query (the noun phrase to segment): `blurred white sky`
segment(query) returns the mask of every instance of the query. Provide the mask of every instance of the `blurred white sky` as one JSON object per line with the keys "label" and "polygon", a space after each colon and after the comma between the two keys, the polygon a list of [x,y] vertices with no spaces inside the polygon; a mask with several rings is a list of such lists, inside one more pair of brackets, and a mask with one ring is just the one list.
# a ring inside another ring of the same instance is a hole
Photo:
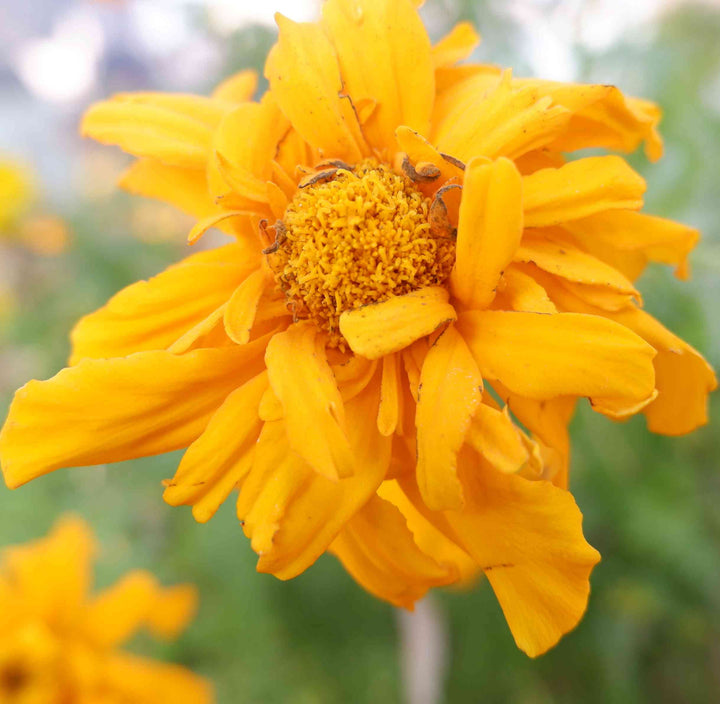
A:
{"label": "blurred white sky", "polygon": [[[192,69],[212,60],[213,47],[201,44],[191,21],[192,11],[203,11],[212,31],[221,36],[227,35],[248,24],[274,25],[274,12],[280,12],[298,21],[313,20],[318,14],[322,0],[113,0],[101,2],[90,0],[58,0],[50,29],[19,42],[12,58],[16,72],[29,91],[40,99],[60,103],[80,100],[90,92],[98,77],[98,67],[106,41],[107,28],[100,21],[111,13],[119,14],[132,26],[135,37],[147,54],[157,56],[172,54],[182,48],[186,59],[190,54],[194,60],[179,63],[178,68],[189,71],[188,84],[192,84]],[[536,74],[560,80],[572,80],[577,72],[572,53],[573,44],[579,44],[591,52],[605,49],[624,35],[631,34],[638,42],[652,30],[653,20],[664,11],[687,0],[500,0],[497,5],[515,18],[525,29],[524,49],[528,63]],[[12,7],[26,6],[27,0],[1,0],[11,12],[4,22],[13,23]],[[720,0],[703,0],[710,4],[720,4]]]}
{"label": "blurred white sky", "polygon": [[[272,28],[276,11],[302,22],[318,17],[322,0],[0,0],[0,151],[26,156],[46,171],[55,171],[52,181],[63,183],[62,158],[49,148],[60,143],[73,150],[71,139],[52,134],[51,129],[75,133],[78,116],[90,101],[118,90],[158,89],[180,91],[207,90],[209,78],[219,75],[232,53],[232,41],[223,40],[241,27],[258,23]],[[494,10],[514,16],[521,34],[517,44],[517,56],[533,74],[556,80],[574,80],[579,76],[575,50],[579,46],[591,53],[604,50],[626,36],[636,43],[652,37],[656,16],[689,0],[490,0]],[[447,20],[442,0],[427,0],[426,16],[446,26]],[[720,0],[694,0],[720,6]]]}
{"label": "blurred white sky", "polygon": [[591,53],[607,49],[623,37],[631,36],[638,43],[651,38],[657,19],[674,8],[686,4],[700,4],[720,6],[720,0],[500,0],[500,4],[515,18],[524,29],[526,41],[524,49],[534,74],[550,79],[568,81],[576,78],[577,68],[572,48],[580,46]]}

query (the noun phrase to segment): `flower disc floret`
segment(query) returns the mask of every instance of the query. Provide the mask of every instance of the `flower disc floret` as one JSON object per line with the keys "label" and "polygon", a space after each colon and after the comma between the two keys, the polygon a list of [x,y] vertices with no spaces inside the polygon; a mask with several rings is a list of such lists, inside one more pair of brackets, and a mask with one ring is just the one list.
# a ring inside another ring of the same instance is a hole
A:
{"label": "flower disc floret", "polygon": [[407,178],[376,162],[366,160],[353,169],[340,168],[327,180],[310,178],[306,187],[300,189],[286,210],[282,223],[276,224],[277,248],[269,256],[278,284],[285,293],[297,317],[309,317],[330,334],[330,345],[343,346],[337,323],[343,312],[432,285],[442,284],[449,277],[455,258],[454,238],[433,233],[429,222],[430,202]]}

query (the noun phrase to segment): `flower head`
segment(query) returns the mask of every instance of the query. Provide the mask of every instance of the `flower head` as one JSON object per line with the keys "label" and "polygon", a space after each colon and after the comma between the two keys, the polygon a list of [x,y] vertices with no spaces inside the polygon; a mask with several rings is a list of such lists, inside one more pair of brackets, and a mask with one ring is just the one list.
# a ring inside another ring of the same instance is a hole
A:
{"label": "flower head", "polygon": [[715,386],[714,374],[700,355],[643,311],[634,280],[650,260],[674,264],[682,277],[698,235],[694,229],[639,212],[646,184],[618,155],[568,160],[566,153],[589,146],[631,151],[644,142],[649,157],[660,157],[659,109],[610,87],[520,79],[489,65],[455,65],[470,53],[478,38],[463,24],[433,48],[411,0],[327,0],[320,23],[299,24],[278,15],[279,39],[267,59],[268,93],[250,103],[246,75],[231,79],[211,98],[157,94],[123,95],[90,108],[83,132],[140,157],[121,180],[126,189],[176,204],[198,217],[190,242],[215,225],[235,236],[234,243],[192,256],[153,279],[129,287],[74,328],[71,365],[48,382],[32,382],[18,392],[0,441],[5,481],[13,487],[60,467],[93,464],[187,448],[176,475],[166,483],[166,502],[191,505],[197,521],[208,521],[228,495],[238,488],[237,514],[259,558],[258,570],[292,579],[330,550],[367,591],[406,608],[432,587],[487,575],[519,647],[532,656],[542,653],[579,622],[587,603],[590,573],[600,556],[583,538],[580,513],[568,489],[568,424],[578,398],[588,398],[596,411],[619,420],[642,411],[652,431],[682,434],[705,422],[706,393]]}
{"label": "flower head", "polygon": [[162,589],[150,574],[141,570],[133,571],[109,588],[91,597],[91,562],[94,549],[94,540],[87,525],[77,518],[63,518],[48,536],[35,542],[4,549],[0,566],[0,701],[12,704],[55,702],[77,703],[91,701],[143,704],[160,700],[196,704],[208,704],[212,699],[209,686],[204,680],[183,668],[125,654],[117,648],[143,626],[162,638],[174,638],[183,628],[195,611],[196,593],[188,584]]}

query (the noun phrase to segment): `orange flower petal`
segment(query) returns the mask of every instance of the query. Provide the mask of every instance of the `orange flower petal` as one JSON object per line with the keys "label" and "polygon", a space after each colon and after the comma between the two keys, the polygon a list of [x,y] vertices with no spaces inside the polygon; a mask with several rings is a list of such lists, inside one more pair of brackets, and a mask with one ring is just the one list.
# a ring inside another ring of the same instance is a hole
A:
{"label": "orange flower petal", "polygon": [[644,140],[646,153],[651,160],[657,160],[662,154],[662,141],[656,129],[661,116],[657,106],[652,103],[624,96],[616,87],[607,85],[575,84],[533,79],[518,79],[513,82],[518,86],[531,86],[536,88],[544,95],[551,97],[554,103],[562,106],[574,113],[566,129],[550,147],[554,150],[564,152],[593,147],[601,147],[628,152],[634,151]]}
{"label": "orange flower petal", "polygon": [[533,264],[546,272],[573,282],[602,287],[620,293],[641,298],[639,293],[628,279],[612,267],[595,257],[582,251],[568,242],[554,239],[551,234],[530,231],[526,233],[520,246],[515,253],[515,261]]}
{"label": "orange flower petal", "polygon": [[198,95],[178,93],[150,92],[138,92],[114,94],[110,102],[134,105],[148,106],[167,111],[186,117],[201,123],[212,129],[216,128],[229,106],[223,102],[216,99]]}
{"label": "orange flower petal", "polygon": [[418,547],[404,517],[396,507],[377,496],[373,496],[345,525],[329,548],[340,560],[345,568],[359,584],[372,594],[399,607],[412,609],[415,602],[424,596],[429,588],[450,583],[457,577],[453,569],[442,566]]}
{"label": "orange flower petal", "polygon": [[255,443],[262,427],[262,423],[258,415],[259,404],[268,384],[267,375],[263,373],[247,382],[229,395],[211,418],[202,435],[190,445],[185,453],[173,479],[167,483],[163,498],[170,505],[193,505],[193,516],[200,522],[208,521],[234,488],[251,469]]}
{"label": "orange flower petal", "polygon": [[[456,575],[455,581],[467,583],[478,575],[479,568],[474,560],[455,542],[439,529],[411,502],[395,480],[383,482],[378,491],[379,496],[397,507],[404,517],[416,543],[420,549],[428,555],[432,555],[435,561],[452,570]],[[422,505],[423,511],[429,512],[426,506]]]}
{"label": "orange flower petal", "polygon": [[224,312],[224,327],[229,338],[238,344],[245,344],[249,341],[251,332],[262,295],[269,283],[267,273],[262,269],[258,269],[247,277],[233,293]]}
{"label": "orange flower petal", "polygon": [[[219,331],[224,335],[224,326],[222,326],[222,320],[228,304],[225,303],[211,313],[205,318],[191,328],[175,341],[167,347],[168,351],[174,354],[184,354],[192,349],[218,346],[217,341]],[[228,341],[226,335],[223,342]]]}
{"label": "orange flower petal", "polygon": [[521,241],[523,226],[522,179],[511,161],[504,158],[487,165],[484,160],[473,160],[467,166],[460,209],[460,215],[457,239],[456,260],[450,279],[453,296],[467,309],[481,309],[487,307],[494,297],[502,273],[511,261]]}
{"label": "orange flower petal", "polygon": [[80,320],[72,331],[72,365],[87,357],[97,358],[121,357],[134,352],[166,348],[227,301],[236,287],[258,264],[259,253],[255,248],[239,243],[194,255],[149,280],[135,283],[116,294],[104,307]]}
{"label": "orange flower petal", "polygon": [[378,149],[393,149],[395,129],[404,124],[424,135],[428,133],[435,89],[434,75],[430,41],[419,15],[408,0],[329,0],[323,6],[322,24],[337,52],[344,88],[355,103],[367,98],[377,101],[377,106],[363,126],[363,131],[371,145]]}
{"label": "orange flower petal", "polygon": [[189,169],[166,165],[154,159],[140,159],[131,165],[121,178],[119,182],[120,187],[134,194],[152,198],[165,202],[194,217],[203,218],[223,213],[222,210],[209,195],[207,189],[207,177],[205,169]]}
{"label": "orange flower petal", "polygon": [[514,416],[540,440],[546,448],[550,448],[555,453],[558,467],[556,475],[545,478],[551,479],[556,486],[567,490],[570,448],[568,425],[573,415],[577,400],[569,396],[559,397],[555,399],[538,401],[513,394],[498,382],[494,382],[493,387],[510,408]]}
{"label": "orange flower petal", "polygon": [[148,616],[147,623],[149,629],[153,635],[166,639],[174,639],[183,631],[196,614],[198,603],[198,591],[192,584],[178,584],[170,587],[158,589],[153,607]]}
{"label": "orange flower petal", "polygon": [[233,103],[238,103],[251,100],[257,89],[258,81],[258,76],[255,70],[242,70],[230,76],[221,82],[214,90],[212,94],[213,99]]}
{"label": "orange flower petal", "polygon": [[654,361],[656,374],[656,386],[659,392],[658,397],[644,410],[650,431],[673,436],[686,434],[707,423],[707,408],[708,394],[717,388],[717,380],[712,368],[698,351],[668,330],[650,315],[639,309],[634,308],[612,315],[612,319],[626,325],[658,350],[658,354]]}
{"label": "orange flower petal", "polygon": [[3,582],[7,580],[22,596],[24,608],[47,623],[62,628],[74,628],[92,583],[91,561],[95,551],[95,541],[88,525],[81,519],[74,517],[63,517],[56,523],[48,536],[26,544],[3,548]]}
{"label": "orange flower petal", "polygon": [[266,62],[265,75],[269,81],[272,92],[282,110],[299,134],[309,143],[322,151],[326,157],[346,159],[352,163],[360,160],[364,149],[360,128],[350,102],[343,94],[343,83],[334,50],[323,30],[317,24],[299,24],[276,13],[276,19],[279,29],[279,40],[270,53]]}
{"label": "orange flower petal", "polygon": [[513,311],[540,313],[554,313],[558,311],[545,290],[534,278],[515,267],[510,267],[504,272],[502,294],[508,305]]}
{"label": "orange flower petal", "polygon": [[494,311],[473,311],[459,315],[458,327],[468,344],[484,378],[499,380],[512,391],[520,395],[540,400],[566,395],[587,396],[598,409],[605,402],[618,401],[630,408],[651,398],[654,390],[654,374],[652,360],[656,351],[638,336],[623,326],[598,316],[571,313],[543,314]]}
{"label": "orange flower petal", "polygon": [[634,306],[621,311],[611,312],[596,309],[574,296],[566,290],[558,288],[550,293],[561,309],[572,309],[605,316],[633,331],[656,349],[658,353],[654,360],[656,379],[655,385],[659,393],[644,410],[651,430],[668,435],[680,435],[688,433],[707,422],[707,394],[717,387],[717,381],[712,368],[696,350],[666,329],[651,316]]}
{"label": "orange flower petal", "polygon": [[81,128],[83,136],[90,137],[104,144],[117,145],[125,151],[138,157],[152,157],[167,165],[188,168],[204,168],[209,152],[212,135],[212,129],[207,123],[172,109],[150,104],[111,100],[95,104],[85,113]]}
{"label": "orange flower petal", "polygon": [[232,189],[231,193],[222,203],[231,208],[242,208],[246,205],[245,201],[263,203],[267,202],[267,182],[272,176],[272,161],[275,156],[279,142],[290,126],[271,96],[267,94],[260,103],[244,103],[227,113],[215,132],[212,141],[214,156],[209,165],[208,180],[210,191],[214,196],[222,196]]}
{"label": "orange flower petal", "polygon": [[378,430],[384,436],[390,436],[401,427],[403,398],[400,374],[400,356],[394,353],[382,357],[382,364],[381,394],[377,420]]}
{"label": "orange flower petal", "polygon": [[343,313],[339,320],[340,331],[354,352],[370,359],[377,359],[387,354],[401,350],[416,340],[433,332],[445,323],[450,322],[456,319],[455,309],[448,303],[449,295],[444,287],[427,287],[401,296],[395,296],[383,302],[368,305]]}
{"label": "orange flower petal", "polygon": [[157,599],[158,585],[153,575],[144,570],[135,570],[122,577],[119,581],[96,596],[87,606],[83,615],[83,630],[99,647],[110,648],[122,644],[146,623]]}
{"label": "orange flower petal", "polygon": [[101,668],[95,674],[105,687],[122,701],[142,701],[147,698],[147,693],[152,691],[152,696],[158,701],[171,701],[175,704],[212,704],[215,699],[212,688],[209,682],[186,669],[178,666],[151,660],[120,652],[113,652],[103,659]]}
{"label": "orange flower petal", "polygon": [[452,30],[432,47],[432,59],[436,68],[440,67],[451,66],[469,57],[480,42],[479,36],[470,22],[460,22],[454,26]]}
{"label": "orange flower petal", "polygon": [[186,447],[200,435],[212,414],[233,389],[262,370],[262,353],[267,343],[267,337],[241,347],[195,350],[184,355],[176,355],[163,351],[140,352],[125,358],[102,360],[84,359],[75,366],[63,370],[47,382],[31,381],[17,392],[0,437],[0,460],[7,485],[13,488],[61,467],[84,466],[153,455]]}
{"label": "orange flower petal", "polygon": [[306,569],[324,552],[345,524],[373,495],[386,474],[390,459],[391,440],[380,435],[375,424],[379,402],[379,385],[376,381],[346,405],[348,432],[359,470],[352,477],[331,481],[314,471],[289,449],[284,433],[283,422],[267,424],[257,445],[255,466],[241,490],[238,502],[238,517],[245,521],[244,529],[259,556],[258,571],[271,573],[282,579],[290,579]]}
{"label": "orange flower petal", "polygon": [[514,424],[506,411],[500,411],[482,402],[478,407],[468,430],[466,439],[468,444],[479,454],[500,471],[508,474],[517,472],[529,460],[529,454],[523,442],[520,431]]}
{"label": "orange flower petal", "polygon": [[460,509],[463,504],[463,491],[456,472],[457,456],[473,417],[480,404],[482,393],[482,379],[476,363],[462,337],[453,326],[449,326],[430,349],[422,366],[416,415],[417,439],[417,481],[424,501],[431,510]]}
{"label": "orange flower petal", "polygon": [[451,123],[449,118],[453,115],[462,113],[463,109],[471,109],[480,100],[484,99],[486,95],[497,88],[504,73],[502,69],[496,66],[469,64],[460,66],[436,68],[436,89],[437,93],[431,121],[430,141],[436,142],[438,134],[450,128]]}
{"label": "orange flower petal", "polygon": [[253,211],[243,211],[231,210],[212,214],[198,221],[191,229],[187,238],[188,245],[194,245],[200,240],[207,231],[217,226],[222,222],[229,219],[251,215]]}
{"label": "orange flower petal", "polygon": [[378,364],[377,360],[369,360],[354,354],[350,359],[340,364],[333,364],[331,368],[344,403],[354,398],[365,389],[374,377],[377,369]]}
{"label": "orange flower petal", "polygon": [[343,402],[331,369],[327,361],[323,338],[318,339],[318,330],[312,323],[298,323],[272,338],[266,353],[266,362],[271,386],[282,404],[289,442],[292,449],[318,472],[331,479],[350,476],[356,470],[356,463],[351,453],[346,430]]}
{"label": "orange flower petal", "polygon": [[676,265],[676,276],[683,279],[688,277],[689,271],[687,257],[699,240],[699,232],[694,228],[666,219],[645,214],[622,210],[599,213],[575,222],[564,225],[582,244],[591,246],[598,242],[605,247],[614,249],[621,253],[636,253],[644,257],[643,265],[647,260],[667,264]]}
{"label": "orange flower petal", "polygon": [[639,209],[642,205],[642,198],[646,188],[645,182],[622,158],[615,156],[586,157],[567,164],[558,169],[543,169],[523,178],[523,189],[526,227],[542,227],[579,219],[608,209]]}
{"label": "orange flower petal", "polygon": [[571,494],[543,481],[529,481],[515,475],[502,474],[480,465],[469,457],[463,468],[462,478],[469,483],[467,510],[445,514],[461,545],[480,565],[491,584],[518,646],[532,658],[550,649],[566,633],[575,627],[585,612],[590,589],[589,576],[601,555],[585,541],[582,531],[582,516]]}
{"label": "orange flower petal", "polygon": [[511,72],[507,71],[499,83],[486,94],[477,92],[457,101],[453,109],[448,109],[436,128],[435,139],[438,149],[465,161],[477,156],[483,156],[493,159],[503,156],[513,159],[525,153],[544,146],[553,141],[567,125],[570,114],[564,107],[553,106],[550,97],[540,97],[535,89],[527,88],[517,90],[512,87]]}
{"label": "orange flower petal", "polygon": [[594,147],[598,147],[632,153],[642,142],[645,142],[645,152],[650,161],[657,161],[663,154],[663,142],[657,128],[662,115],[656,105],[639,99],[626,97],[614,87],[610,88],[605,98],[583,108],[571,119],[567,130],[550,147],[565,152]]}

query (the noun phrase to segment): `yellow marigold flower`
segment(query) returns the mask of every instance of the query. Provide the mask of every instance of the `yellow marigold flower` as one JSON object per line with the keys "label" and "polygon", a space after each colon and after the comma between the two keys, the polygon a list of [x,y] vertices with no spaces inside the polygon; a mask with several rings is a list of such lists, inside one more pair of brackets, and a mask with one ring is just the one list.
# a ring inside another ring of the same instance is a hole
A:
{"label": "yellow marigold flower", "polygon": [[588,398],[596,411],[617,420],[642,411],[652,431],[681,435],[706,422],[706,396],[717,382],[702,356],[643,311],[634,280],[649,261],[673,264],[684,277],[696,230],[640,212],[645,183],[618,155],[566,160],[565,153],[589,146],[631,151],[644,142],[650,158],[661,156],[658,107],[609,87],[520,79],[489,65],[455,65],[470,54],[477,38],[463,23],[433,48],[411,0],[327,0],[319,23],[299,24],[278,15],[279,37],[266,62],[269,91],[256,103],[235,94],[235,78],[213,98],[150,94],[123,96],[94,106],[85,117],[83,132],[139,156],[121,182],[129,190],[176,204],[199,218],[191,242],[217,223],[237,236],[232,244],[196,254],[151,280],[130,286],[74,328],[71,366],[47,382],[31,382],[18,392],[0,440],[0,456],[6,481],[12,488],[60,467],[94,464],[187,448],[176,475],[166,483],[166,502],[191,505],[197,521],[208,521],[231,492],[238,488],[237,514],[259,558],[257,570],[292,579],[330,550],[367,591],[406,608],[433,586],[456,583],[482,571],[489,579],[520,649],[535,657],[575,626],[586,608],[590,573],[600,556],[583,538],[580,513],[568,489],[568,424],[578,398]]}
{"label": "yellow marigold flower", "polygon": [[182,667],[153,661],[122,652],[117,648],[140,628],[145,627],[158,637],[175,638],[195,612],[197,592],[189,585],[161,588],[150,573],[140,570],[129,573],[112,586],[94,596],[90,594],[92,582],[91,564],[95,546],[90,528],[80,519],[67,517],[60,520],[48,536],[37,541],[3,550],[0,563],[0,701],[20,704],[60,702],[71,704],[93,701],[122,704],[148,704],[160,701],[171,701],[186,704],[209,704],[213,699],[209,683]]}

